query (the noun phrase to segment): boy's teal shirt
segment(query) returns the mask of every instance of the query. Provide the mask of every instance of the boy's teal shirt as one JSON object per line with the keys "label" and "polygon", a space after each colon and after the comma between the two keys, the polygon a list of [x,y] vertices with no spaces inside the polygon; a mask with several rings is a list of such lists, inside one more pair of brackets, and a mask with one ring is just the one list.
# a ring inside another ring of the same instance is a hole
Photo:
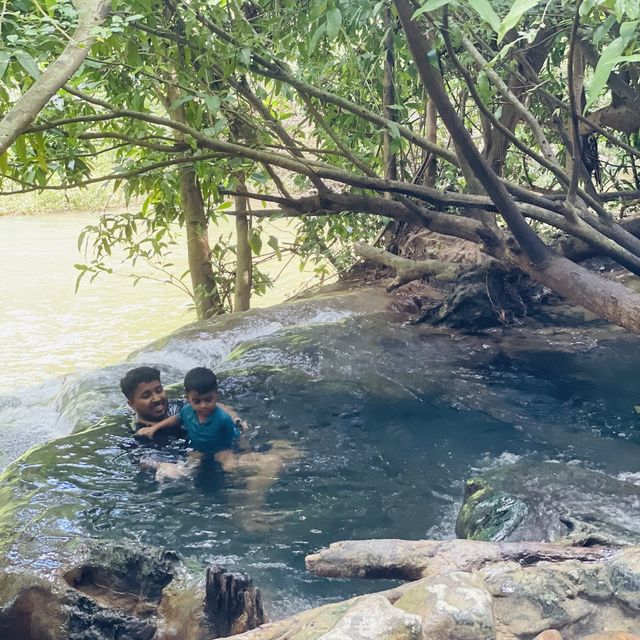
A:
{"label": "boy's teal shirt", "polygon": [[204,423],[200,423],[196,413],[192,407],[187,404],[180,411],[180,418],[188,434],[191,446],[196,450],[205,453],[215,453],[219,451],[232,448],[241,435],[230,415],[217,405],[214,410]]}

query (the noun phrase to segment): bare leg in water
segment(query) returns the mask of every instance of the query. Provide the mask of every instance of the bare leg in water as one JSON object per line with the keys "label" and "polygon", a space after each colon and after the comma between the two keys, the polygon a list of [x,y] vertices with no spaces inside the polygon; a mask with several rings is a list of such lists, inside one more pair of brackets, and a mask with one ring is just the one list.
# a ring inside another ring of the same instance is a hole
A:
{"label": "bare leg in water", "polygon": [[[221,451],[215,455],[215,459],[221,466],[224,472],[243,479],[243,489],[233,493],[238,511],[238,522],[247,531],[265,531],[273,527],[264,509],[267,491],[278,479],[285,463],[299,459],[303,453],[285,440],[276,440],[271,442],[271,449],[266,452],[244,452],[236,453],[230,450]],[[150,458],[143,461],[143,465],[156,470],[155,479],[160,482],[192,478],[202,461],[203,453],[191,452],[185,461],[176,463],[164,462]]]}
{"label": "bare leg in water", "polygon": [[247,452],[236,454],[229,452],[220,452],[226,454],[232,454],[224,461],[218,460],[225,470],[243,479],[243,489],[233,493],[238,523],[246,530],[252,532],[266,531],[274,527],[273,514],[267,513],[264,509],[267,493],[270,488],[278,479],[285,464],[300,458],[303,453],[286,440],[276,440],[271,442],[271,449],[266,452]]}

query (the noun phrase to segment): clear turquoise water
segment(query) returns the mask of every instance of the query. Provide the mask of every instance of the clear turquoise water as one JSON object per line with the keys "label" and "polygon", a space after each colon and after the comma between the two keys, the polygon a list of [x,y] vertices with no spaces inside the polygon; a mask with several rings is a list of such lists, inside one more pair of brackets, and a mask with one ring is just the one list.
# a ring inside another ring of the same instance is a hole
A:
{"label": "clear turquoise water", "polygon": [[[53,443],[22,458],[9,471],[0,501],[11,495],[20,529],[38,541],[42,557],[51,562],[47,552],[68,535],[129,539],[175,548],[197,567],[212,562],[249,573],[264,592],[268,608],[275,617],[387,585],[315,578],[304,570],[304,556],[336,540],[387,537],[410,538],[451,538],[464,480],[481,469],[522,458],[574,461],[616,475],[640,472],[638,416],[633,409],[639,398],[636,373],[640,359],[640,344],[633,338],[575,340],[579,344],[566,351],[566,335],[550,350],[548,337],[539,343],[494,337],[454,339],[424,329],[344,314],[308,310],[288,327],[275,314],[246,320],[217,332],[178,336],[137,356],[142,360],[163,362],[167,382],[177,381],[194,360],[217,368],[224,398],[252,424],[251,441],[260,447],[275,439],[286,440],[301,451],[301,458],[289,464],[258,506],[240,481],[209,465],[192,481],[158,484],[138,460],[150,451],[130,438],[125,416],[115,417],[110,425]],[[123,366],[94,374],[105,389],[115,384]],[[90,377],[66,394],[78,404],[92,386]],[[181,442],[174,442],[160,453],[174,459],[184,456]]]}

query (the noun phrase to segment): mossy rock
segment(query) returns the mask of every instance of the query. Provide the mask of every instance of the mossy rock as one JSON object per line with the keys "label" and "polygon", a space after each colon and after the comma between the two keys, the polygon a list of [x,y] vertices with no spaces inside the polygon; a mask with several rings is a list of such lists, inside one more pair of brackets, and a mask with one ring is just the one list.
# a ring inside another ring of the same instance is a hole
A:
{"label": "mossy rock", "polygon": [[491,541],[541,541],[552,542],[561,540],[585,546],[601,544],[614,545],[638,544],[640,540],[640,516],[636,507],[640,499],[640,487],[607,475],[572,464],[528,461],[496,468],[467,481],[463,503],[456,522],[456,534],[462,538]]}
{"label": "mossy rock", "polygon": [[528,513],[529,509],[526,502],[514,495],[494,490],[487,484],[481,480],[467,480],[465,488],[465,499],[457,518],[455,530],[457,537],[466,539],[492,541],[502,541],[508,538],[516,529]]}

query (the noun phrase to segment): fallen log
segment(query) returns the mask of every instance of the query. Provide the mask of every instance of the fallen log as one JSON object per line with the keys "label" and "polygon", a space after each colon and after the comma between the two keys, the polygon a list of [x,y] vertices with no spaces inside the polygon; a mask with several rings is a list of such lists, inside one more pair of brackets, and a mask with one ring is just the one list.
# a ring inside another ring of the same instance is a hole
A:
{"label": "fallen log", "polygon": [[317,575],[329,577],[385,578],[415,580],[451,571],[475,571],[489,564],[504,561],[514,561],[526,566],[542,562],[561,562],[571,560],[594,562],[612,555],[613,549],[606,547],[573,547],[550,543],[532,542],[497,543],[458,539],[442,541],[419,540],[381,539],[336,542],[315,554],[308,555],[305,560],[306,568]]}
{"label": "fallen log", "polygon": [[427,275],[433,276],[438,280],[444,282],[454,282],[464,266],[456,263],[436,260],[413,260],[401,257],[379,248],[357,241],[353,246],[354,252],[363,258],[394,269],[396,277],[387,287],[387,291],[393,290],[409,282]]}

